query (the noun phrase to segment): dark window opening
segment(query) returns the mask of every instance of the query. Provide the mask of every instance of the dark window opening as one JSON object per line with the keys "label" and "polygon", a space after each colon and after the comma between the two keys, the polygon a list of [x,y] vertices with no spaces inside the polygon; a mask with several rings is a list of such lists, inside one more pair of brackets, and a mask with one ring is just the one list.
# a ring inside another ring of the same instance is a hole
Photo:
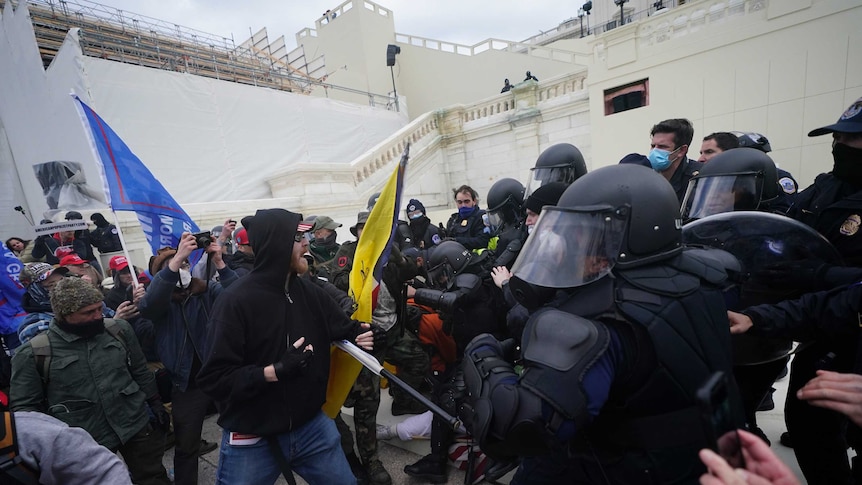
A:
{"label": "dark window opening", "polygon": [[604,95],[605,115],[609,115],[649,105],[649,88],[648,78],[611,89],[605,90]]}

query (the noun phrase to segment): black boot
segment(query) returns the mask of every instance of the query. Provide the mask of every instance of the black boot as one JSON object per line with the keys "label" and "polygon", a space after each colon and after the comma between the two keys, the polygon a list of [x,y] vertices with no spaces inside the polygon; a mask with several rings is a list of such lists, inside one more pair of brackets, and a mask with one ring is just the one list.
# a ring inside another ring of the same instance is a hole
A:
{"label": "black boot", "polygon": [[362,464],[360,460],[355,453],[352,452],[348,454],[347,453],[346,457],[351,470],[357,481],[357,485],[369,485],[369,480],[365,468]]}
{"label": "black boot", "polygon": [[776,390],[775,388],[771,388],[770,392],[766,394],[757,409],[758,412],[763,411],[767,411],[774,410],[775,406],[773,398],[773,395]]}
{"label": "black boot", "polygon": [[513,458],[512,460],[500,461],[494,460],[489,458],[485,470],[485,481],[494,482],[519,466],[521,461],[520,458]]}
{"label": "black boot", "polygon": [[452,443],[454,432],[442,419],[435,415],[432,420],[432,426],[430,439],[431,449],[431,454],[427,455],[412,465],[405,466],[404,471],[407,475],[417,478],[425,479],[433,483],[445,483],[447,479],[448,467],[447,463],[448,445]]}
{"label": "black boot", "polygon": [[793,444],[790,432],[788,431],[784,431],[780,436],[780,444],[784,446],[789,448],[793,448]]}
{"label": "black boot", "polygon": [[428,454],[415,463],[404,467],[404,472],[409,476],[429,481],[431,483],[447,483],[447,472],[446,455],[440,456],[433,454]]}
{"label": "black boot", "polygon": [[371,461],[366,468],[366,472],[370,485],[392,485],[392,481],[391,477],[385,468],[379,460],[376,459]]}

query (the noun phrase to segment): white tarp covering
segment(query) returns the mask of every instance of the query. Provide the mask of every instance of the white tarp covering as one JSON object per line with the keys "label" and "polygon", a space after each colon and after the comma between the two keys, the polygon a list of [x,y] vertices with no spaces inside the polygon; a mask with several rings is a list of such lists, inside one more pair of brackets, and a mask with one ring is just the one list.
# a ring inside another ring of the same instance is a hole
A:
{"label": "white tarp covering", "polygon": [[[71,31],[48,70],[44,70],[24,1],[14,14],[8,1],[0,23],[0,126],[5,132],[5,140],[0,140],[0,162],[4,191],[1,209],[9,234],[30,237],[28,222],[13,210],[13,206],[22,205],[38,222],[46,212],[56,220],[69,207],[58,203],[60,198],[80,209],[105,207],[98,201],[101,182],[70,94],[72,90],[90,105],[122,138],[181,205],[221,201],[239,201],[271,198],[266,178],[296,163],[348,163],[408,123],[404,116],[381,109],[296,94],[83,56],[77,43],[76,31]],[[38,180],[34,166],[53,176]],[[10,200],[23,194],[26,200]]]}

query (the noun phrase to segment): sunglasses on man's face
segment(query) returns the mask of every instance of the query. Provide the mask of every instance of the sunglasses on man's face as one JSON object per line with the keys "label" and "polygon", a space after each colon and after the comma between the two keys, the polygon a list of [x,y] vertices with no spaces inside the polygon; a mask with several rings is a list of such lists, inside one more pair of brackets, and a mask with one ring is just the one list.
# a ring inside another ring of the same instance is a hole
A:
{"label": "sunglasses on man's face", "polygon": [[311,233],[307,232],[297,232],[294,237],[294,241],[297,243],[301,242],[303,238],[310,239]]}

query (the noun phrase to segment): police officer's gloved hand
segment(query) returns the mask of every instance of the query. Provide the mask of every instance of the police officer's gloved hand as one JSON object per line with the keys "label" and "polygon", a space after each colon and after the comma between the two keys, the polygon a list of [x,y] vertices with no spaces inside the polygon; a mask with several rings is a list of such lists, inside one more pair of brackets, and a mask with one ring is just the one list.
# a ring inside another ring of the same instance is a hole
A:
{"label": "police officer's gloved hand", "polygon": [[439,224],[438,222],[438,227],[439,237],[442,238],[446,238],[447,234],[446,228],[444,226],[442,222],[440,222]]}
{"label": "police officer's gloved hand", "polygon": [[820,260],[813,259],[782,262],[768,265],[753,275],[758,282],[778,288],[808,290],[819,288],[827,270],[832,266]]}
{"label": "police officer's gloved hand", "polygon": [[[485,353],[489,351],[495,355],[503,358],[506,353],[503,344],[492,335],[487,333],[476,336],[465,348],[465,356],[468,356],[478,352]],[[511,341],[511,347],[514,347],[514,340],[509,339],[505,342]]]}
{"label": "police officer's gloved hand", "polygon": [[279,381],[285,380],[307,366],[314,354],[313,350],[304,347],[298,348],[291,345],[283,355],[280,361],[273,364],[274,370]]}
{"label": "police officer's gloved hand", "polygon": [[151,415],[150,421],[154,427],[166,432],[170,430],[171,419],[169,414],[165,408],[159,396],[153,396],[147,400],[147,402]]}

